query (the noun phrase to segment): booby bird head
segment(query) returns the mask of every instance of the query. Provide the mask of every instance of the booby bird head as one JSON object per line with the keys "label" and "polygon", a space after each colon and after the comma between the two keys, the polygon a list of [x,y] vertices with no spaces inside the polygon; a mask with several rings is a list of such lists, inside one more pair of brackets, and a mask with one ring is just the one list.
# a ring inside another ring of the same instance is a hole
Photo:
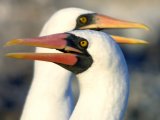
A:
{"label": "booby bird head", "polygon": [[[63,53],[13,53],[7,54],[7,56],[15,58],[24,59],[35,60],[39,60],[44,61],[53,62],[69,70],[74,73],[80,73],[88,69],[92,64],[92,63],[98,59],[99,59],[100,62],[102,60],[104,55],[108,57],[105,61],[109,59],[112,55],[111,56],[110,46],[114,47],[113,40],[108,36],[101,32],[97,32],[92,30],[76,30],[78,31],[74,31],[66,33],[61,33],[48,36],[43,36],[45,37],[31,39],[17,40],[13,40],[8,42],[7,44],[10,45],[22,44],[25,45],[40,47],[55,49],[60,51]],[[105,43],[108,42],[108,44]],[[107,55],[106,53],[107,50]]]}
{"label": "booby bird head", "polygon": [[[65,56],[69,60],[67,61],[61,58],[64,58],[64,55],[46,53],[40,54],[42,53],[33,53],[25,54],[27,53],[21,54],[8,54],[8,56],[18,58],[25,59],[40,60],[54,62],[58,61],[58,64],[61,64],[61,62],[65,62],[65,64],[73,66],[73,63],[75,63],[80,59],[76,59],[75,54],[69,54],[72,53],[78,53],[78,56],[82,55],[82,53],[86,53],[88,55],[90,54],[84,49],[85,50],[79,49],[76,48],[79,46],[71,46],[75,44],[74,42],[79,43],[79,38],[75,37],[76,36],[70,33],[66,33],[51,35],[49,34],[70,31],[76,29],[82,30],[87,29],[92,29],[97,30],[107,28],[137,28],[148,29],[145,25],[137,23],[120,20],[103,15],[90,11],[78,8],[67,8],[61,10],[54,14],[51,18],[45,25],[41,33],[41,37],[26,39],[18,39],[12,40],[6,43],[6,46],[17,45],[17,44],[21,45],[25,45],[39,47],[43,47],[47,48],[56,49],[66,53]],[[144,44],[148,43],[146,41],[129,38],[122,37],[116,36],[112,36],[117,43],[138,44]],[[75,72],[76,73],[82,72],[83,70],[82,69]],[[86,41],[85,39],[84,44],[88,44],[87,39]],[[75,69],[72,66],[70,69]],[[92,63],[88,64],[86,65],[92,65],[90,64]],[[90,58],[90,62],[92,61]],[[46,35],[48,36],[43,36]]]}
{"label": "booby bird head", "polygon": [[[121,20],[117,19],[104,15],[91,11],[79,8],[64,8],[55,13],[44,26],[41,32],[40,36],[49,35],[55,33],[60,33],[75,30],[93,29],[95,30],[119,28],[131,28],[148,29],[145,25],[138,23]],[[116,36],[111,36],[115,39],[123,42],[124,41],[127,39],[128,41],[128,38]],[[130,39],[130,41],[134,40],[136,39]],[[138,45],[140,42],[139,40]]]}

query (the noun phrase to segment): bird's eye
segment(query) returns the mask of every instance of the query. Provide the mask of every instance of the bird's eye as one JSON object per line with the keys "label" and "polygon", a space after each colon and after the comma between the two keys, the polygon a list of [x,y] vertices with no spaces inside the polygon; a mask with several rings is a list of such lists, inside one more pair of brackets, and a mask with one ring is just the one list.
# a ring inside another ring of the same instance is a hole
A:
{"label": "bird's eye", "polygon": [[79,45],[84,48],[87,48],[88,46],[88,41],[87,40],[83,40],[79,42]]}
{"label": "bird's eye", "polygon": [[88,20],[87,19],[84,15],[82,18],[81,16],[79,20],[82,24],[86,24]]}

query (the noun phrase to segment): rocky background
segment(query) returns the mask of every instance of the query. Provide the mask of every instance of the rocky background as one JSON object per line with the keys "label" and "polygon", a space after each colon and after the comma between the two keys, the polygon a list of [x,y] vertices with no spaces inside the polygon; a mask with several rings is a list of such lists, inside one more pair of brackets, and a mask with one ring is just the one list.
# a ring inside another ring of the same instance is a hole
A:
{"label": "rocky background", "polygon": [[33,72],[33,62],[29,61],[18,60],[7,58],[4,55],[9,52],[24,51],[34,51],[34,48],[22,47],[3,47],[4,43],[9,40],[15,38],[33,37],[38,36],[42,27],[52,14],[58,10],[65,7],[78,7],[83,8],[101,13],[118,18],[127,20],[140,22],[145,24],[149,26],[151,30],[150,31],[138,30],[110,30],[106,32],[127,36],[134,37],[147,40],[151,43],[148,45],[122,45],[121,48],[122,48],[128,64],[130,74],[131,82],[131,91],[128,108],[125,119],[128,120],[160,120],[160,53],[160,1],[158,0],[0,0],[0,120],[18,120],[20,116],[23,106],[32,78]]}

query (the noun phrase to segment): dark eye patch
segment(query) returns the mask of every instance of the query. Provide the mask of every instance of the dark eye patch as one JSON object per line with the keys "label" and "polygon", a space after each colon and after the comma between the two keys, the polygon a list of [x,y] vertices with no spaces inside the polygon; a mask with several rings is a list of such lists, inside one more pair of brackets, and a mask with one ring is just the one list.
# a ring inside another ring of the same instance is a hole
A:
{"label": "dark eye patch", "polygon": [[[81,27],[92,24],[93,22],[94,24],[94,17],[96,13],[91,13],[93,14],[84,14],[79,16],[76,21],[76,25],[75,29],[79,29]],[[87,20],[84,25],[83,21],[82,23],[80,19],[83,18],[83,17],[87,19]]]}
{"label": "dark eye patch", "polygon": [[[88,45],[88,42],[85,38],[79,37],[69,33],[70,34],[67,38],[67,40],[71,41],[67,44],[68,46],[76,48],[83,52],[83,54],[84,54],[88,55],[87,49]],[[86,47],[82,47],[80,44],[81,41],[85,41],[83,40],[87,41],[87,46]]]}

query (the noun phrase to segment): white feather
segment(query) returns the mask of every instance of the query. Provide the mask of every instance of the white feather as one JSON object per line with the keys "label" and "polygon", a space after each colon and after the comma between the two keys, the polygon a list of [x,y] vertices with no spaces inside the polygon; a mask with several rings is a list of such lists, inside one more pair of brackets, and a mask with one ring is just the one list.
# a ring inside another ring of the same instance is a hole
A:
{"label": "white feather", "polygon": [[114,42],[110,36],[104,33],[89,30],[86,30],[82,31],[76,31],[70,32],[78,36],[85,38],[89,41],[89,46],[87,50],[92,57],[93,59],[93,63],[91,67],[87,70],[77,75],[80,87],[80,95],[76,106],[71,116],[70,120],[122,120],[125,112],[128,100],[129,90],[129,86],[128,71],[126,63],[123,55],[121,50],[118,45]]}
{"label": "white feather", "polygon": [[[31,87],[28,95],[26,101],[23,112],[22,113],[21,120],[68,120],[70,115],[71,114],[73,110],[74,104],[71,88],[71,86],[70,81],[72,73],[68,71],[53,63],[38,61],[35,62],[34,71],[34,75]],[[73,30],[76,26],[76,20],[81,14],[92,13],[91,11],[85,10],[78,8],[67,8],[59,11],[54,14],[45,25],[40,35],[41,36],[58,33],[61,32],[65,32]],[[40,48],[36,48],[36,52],[43,53],[43,52],[48,53],[57,53],[58,51],[52,49]]]}

